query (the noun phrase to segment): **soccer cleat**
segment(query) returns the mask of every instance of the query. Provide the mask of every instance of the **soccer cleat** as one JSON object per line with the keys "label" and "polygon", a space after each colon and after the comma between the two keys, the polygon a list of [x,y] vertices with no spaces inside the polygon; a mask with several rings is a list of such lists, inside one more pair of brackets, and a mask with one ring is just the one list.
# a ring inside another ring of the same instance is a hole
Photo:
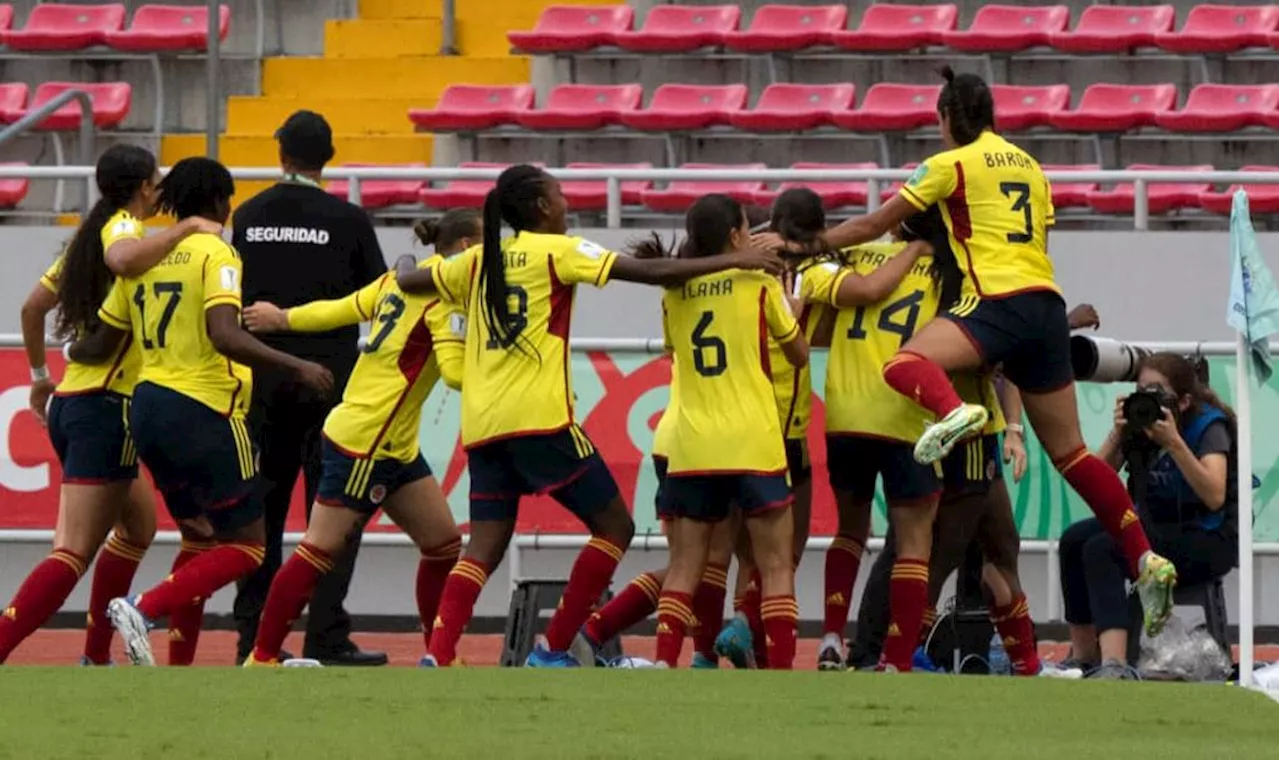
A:
{"label": "soccer cleat", "polygon": [[938,673],[943,672],[927,653],[923,647],[917,647],[913,654],[912,661],[912,672],[917,672]]}
{"label": "soccer cleat", "polygon": [[123,639],[127,653],[132,663],[137,666],[156,666],[148,634],[153,625],[135,606],[138,596],[128,598],[122,597],[113,599],[109,602],[107,612],[113,626]]}
{"label": "soccer cleat", "polygon": [[435,657],[429,654],[424,654],[418,662],[418,668],[435,668],[439,667],[438,663]]}
{"label": "soccer cleat", "polygon": [[284,660],[280,663],[283,668],[320,668],[325,667],[321,661],[310,658],[289,658]]}
{"label": "soccer cleat", "polygon": [[845,662],[838,649],[829,645],[823,645],[818,653],[817,668],[820,671],[841,671],[846,669]]}
{"label": "soccer cleat", "polygon": [[251,654],[243,660],[242,668],[278,668],[282,666],[281,662],[277,659],[265,660],[267,661],[259,660],[252,654]]}
{"label": "soccer cleat", "polygon": [[714,643],[714,651],[718,655],[729,660],[736,669],[755,669],[756,665],[751,632],[747,623],[743,618],[736,616],[727,622],[723,629],[717,636]]}
{"label": "soccer cleat", "polygon": [[109,660],[105,663],[96,663],[92,661],[86,656],[82,655],[79,660],[79,667],[114,667],[114,662]]}
{"label": "soccer cleat", "polygon": [[1068,667],[1064,667],[1062,663],[1056,665],[1048,662],[1042,662],[1041,669],[1036,675],[1039,677],[1066,680],[1081,680],[1084,676],[1084,672],[1081,668]]}
{"label": "soccer cleat", "polygon": [[1090,680],[1126,681],[1133,680],[1141,680],[1136,671],[1123,662],[1116,660],[1107,660],[1089,675]]}
{"label": "soccer cleat", "polygon": [[1144,628],[1148,636],[1153,637],[1159,634],[1168,620],[1173,608],[1173,591],[1177,581],[1176,569],[1171,562],[1154,552],[1148,551],[1141,560],[1141,570],[1136,585],[1143,609]]}
{"label": "soccer cleat", "polygon": [[978,435],[986,424],[989,416],[987,411],[983,406],[974,404],[963,404],[935,423],[928,426],[914,448],[914,459],[921,464],[931,464],[944,458],[949,454],[956,443],[966,438]]}
{"label": "soccer cleat", "polygon": [[718,669],[718,660],[706,656],[699,652],[695,652],[692,658],[691,669]]}
{"label": "soccer cleat", "polygon": [[599,658],[597,653],[599,648],[584,631],[580,630],[575,636],[570,645],[568,652],[583,667],[595,667],[598,663]]}
{"label": "soccer cleat", "polygon": [[526,658],[525,666],[532,668],[576,668],[580,666],[577,660],[566,651],[552,651],[546,648],[545,644],[539,642]]}

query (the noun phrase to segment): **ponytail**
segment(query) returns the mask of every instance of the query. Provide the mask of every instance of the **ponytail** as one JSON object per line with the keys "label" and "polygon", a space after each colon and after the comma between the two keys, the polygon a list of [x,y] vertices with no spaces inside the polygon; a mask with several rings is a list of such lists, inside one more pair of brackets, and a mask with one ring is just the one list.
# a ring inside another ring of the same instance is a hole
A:
{"label": "ponytail", "polygon": [[650,259],[669,258],[675,256],[676,246],[674,239],[670,245],[665,244],[658,232],[654,231],[647,237],[633,241],[628,244],[627,252],[635,259]]}
{"label": "ponytail", "polygon": [[482,225],[482,251],[479,284],[483,300],[482,315],[490,336],[489,348],[510,348],[515,341],[508,315],[507,292],[504,261],[501,246],[501,231],[502,223],[501,196],[499,188],[495,187],[487,195],[483,206]]}

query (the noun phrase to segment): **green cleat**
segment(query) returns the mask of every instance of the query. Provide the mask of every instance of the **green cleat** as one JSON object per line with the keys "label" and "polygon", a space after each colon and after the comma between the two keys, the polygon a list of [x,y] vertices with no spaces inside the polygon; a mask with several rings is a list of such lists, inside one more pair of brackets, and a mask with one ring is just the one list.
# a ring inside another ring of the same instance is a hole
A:
{"label": "green cleat", "polygon": [[983,406],[974,404],[964,404],[927,428],[914,447],[914,459],[921,464],[931,464],[944,458],[949,454],[956,443],[966,438],[980,434],[988,420],[989,414]]}
{"label": "green cleat", "polygon": [[1177,572],[1173,564],[1165,558],[1153,552],[1148,552],[1141,560],[1141,571],[1136,585],[1143,610],[1144,628],[1148,636],[1154,637],[1160,633],[1171,614],[1173,605],[1173,591],[1177,583]]}

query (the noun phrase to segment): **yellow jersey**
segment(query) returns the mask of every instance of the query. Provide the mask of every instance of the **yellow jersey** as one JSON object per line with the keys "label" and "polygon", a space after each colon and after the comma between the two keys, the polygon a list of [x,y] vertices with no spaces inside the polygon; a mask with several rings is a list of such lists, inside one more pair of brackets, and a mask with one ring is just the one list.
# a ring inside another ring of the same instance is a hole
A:
{"label": "yellow jersey", "polygon": [[428,266],[438,293],[449,303],[461,306],[467,316],[463,375],[467,381],[462,397],[461,436],[466,449],[503,438],[553,433],[569,428],[575,422],[570,369],[569,332],[576,285],[584,283],[604,287],[617,255],[579,237],[523,232],[502,241],[508,308],[508,324],[519,329],[516,344],[504,349],[490,334],[484,318],[484,302],[480,288],[482,246],[477,245],[449,258],[432,261]]}
{"label": "yellow jersey", "polygon": [[961,295],[995,299],[1037,289],[1062,293],[1054,280],[1054,269],[1047,250],[1047,229],[1055,223],[1049,183],[1035,158],[993,132],[985,131],[973,143],[934,155],[919,166],[898,193],[913,206],[922,211],[939,202],[951,242],[964,276]]}
{"label": "yellow jersey", "polygon": [[952,384],[958,395],[965,403],[981,405],[987,409],[989,416],[988,421],[982,432],[983,435],[994,435],[1003,432],[1006,427],[1006,421],[1000,401],[995,389],[993,373],[986,372],[964,372],[951,375]]}
{"label": "yellow jersey", "polygon": [[[769,353],[775,397],[779,419],[785,439],[802,439],[806,438],[812,411],[812,391],[809,365],[797,368],[788,362],[780,344],[771,338],[769,342]],[[812,345],[814,333],[820,323],[825,306],[818,304],[804,304],[797,320],[801,330]]]}
{"label": "yellow jersey", "polygon": [[692,279],[679,287],[666,290],[663,297],[664,330],[674,348],[673,381],[680,389],[668,441],[669,474],[730,473],[771,475],[786,472],[787,462],[773,385],[768,339],[784,343],[793,341],[801,330],[785,301],[781,283],[769,275],[741,270],[730,270]]}
{"label": "yellow jersey", "polygon": [[134,341],[140,346],[142,358],[138,382],[151,382],[187,396],[230,418],[244,418],[252,390],[252,371],[220,354],[209,339],[205,314],[211,308],[228,305],[241,309],[241,263],[237,252],[217,235],[200,233],[189,236],[176,245],[157,265],[138,277],[118,278],[98,314],[106,324],[121,330],[131,330]]}
{"label": "yellow jersey", "polygon": [[[100,364],[91,365],[69,361],[55,392],[59,395],[74,395],[105,390],[130,396],[136,383],[141,363],[141,355],[138,347],[129,335],[108,359]],[[128,239],[140,239],[145,235],[142,223],[122,208],[112,215],[100,231],[101,240],[104,252],[118,241]],[[59,286],[64,258],[60,256],[41,276],[40,283],[55,295],[59,293]]]}
{"label": "yellow jersey", "polygon": [[865,244],[847,250],[849,267],[826,261],[803,271],[798,287],[803,301],[827,304],[837,309],[828,358],[824,400],[826,405],[826,433],[836,435],[858,435],[914,443],[934,417],[931,413],[889,387],[882,378],[883,366],[915,332],[937,314],[938,291],[930,273],[931,257],[920,257],[890,295],[879,303],[851,308],[838,308],[835,300],[841,283],[849,274],[869,275],[907,246],[903,242]]}
{"label": "yellow jersey", "polygon": [[301,332],[319,332],[371,321],[371,334],[362,347],[340,403],[328,414],[323,429],[325,437],[353,457],[410,461],[418,456],[421,407],[437,381],[447,369],[455,385],[459,383],[465,327],[461,314],[447,307],[439,297],[406,294],[397,287],[394,274],[388,272],[372,283],[342,299],[317,301],[287,310],[290,329]]}

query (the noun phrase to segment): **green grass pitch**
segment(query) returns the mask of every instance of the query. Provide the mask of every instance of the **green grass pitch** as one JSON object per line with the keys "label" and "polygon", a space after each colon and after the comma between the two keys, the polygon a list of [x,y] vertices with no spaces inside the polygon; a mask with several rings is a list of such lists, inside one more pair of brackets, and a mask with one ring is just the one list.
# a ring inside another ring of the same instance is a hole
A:
{"label": "green grass pitch", "polygon": [[381,670],[99,669],[17,667],[0,669],[0,759],[224,758],[273,760],[335,758],[465,758],[473,760],[601,758],[616,759],[806,758],[883,760],[1112,759],[1177,760],[1276,758],[1278,705],[1262,695],[1224,686],[1078,682],[922,675],[664,671],[536,671],[520,669]]}

